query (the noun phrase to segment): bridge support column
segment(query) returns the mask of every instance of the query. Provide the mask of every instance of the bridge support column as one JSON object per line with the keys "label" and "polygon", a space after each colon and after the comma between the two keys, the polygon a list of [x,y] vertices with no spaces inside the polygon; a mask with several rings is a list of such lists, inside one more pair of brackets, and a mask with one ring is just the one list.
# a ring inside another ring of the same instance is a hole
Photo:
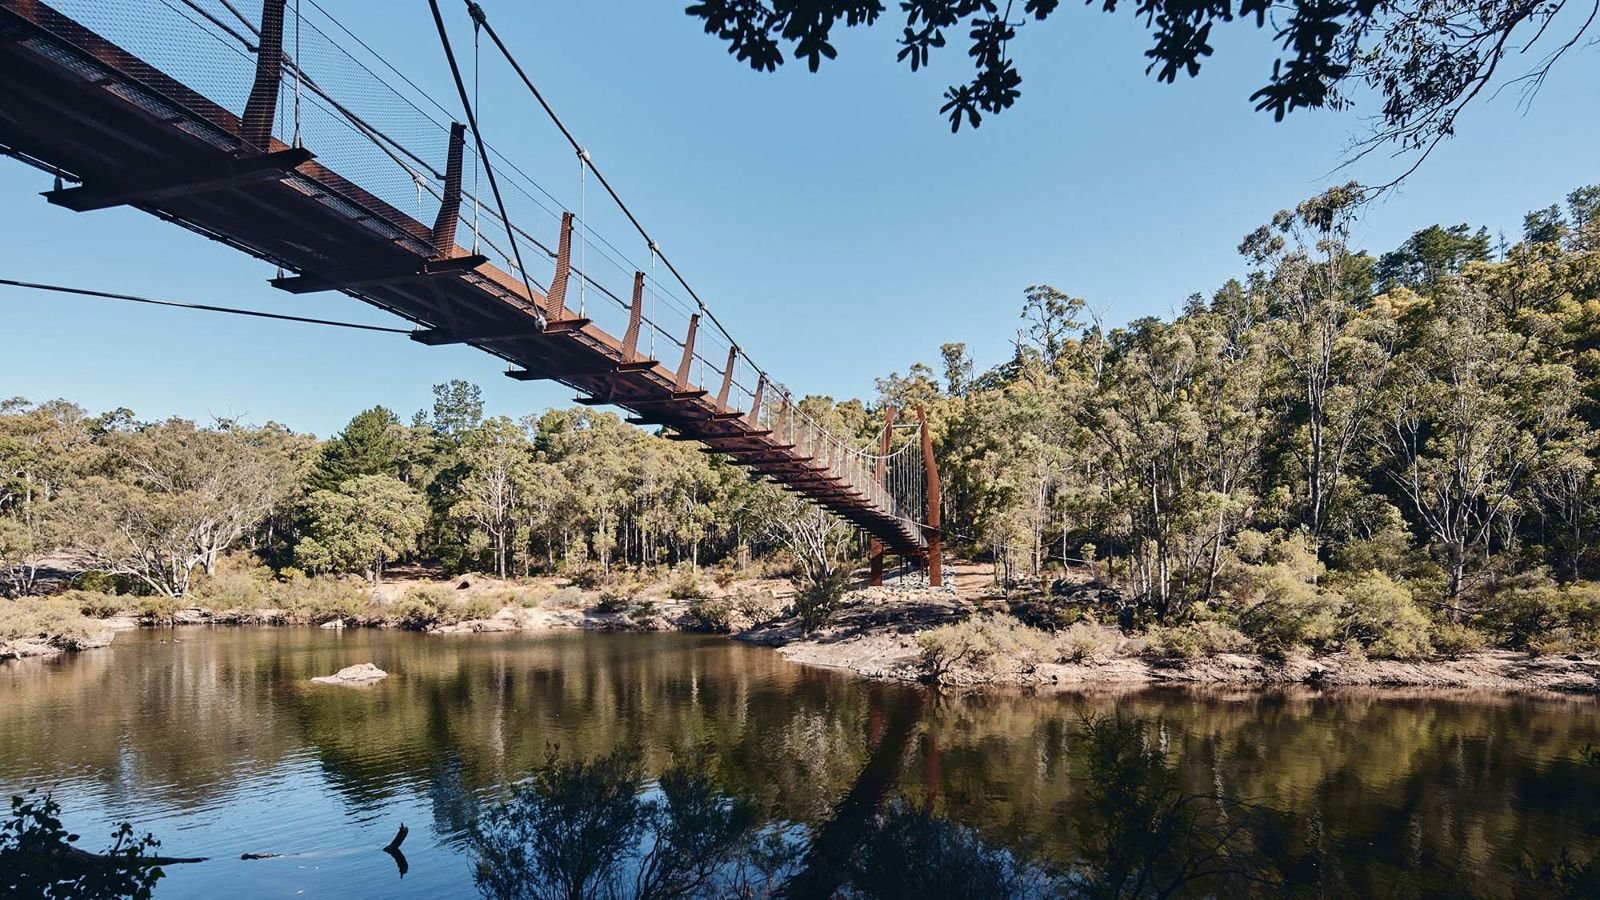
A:
{"label": "bridge support column", "polygon": [[[891,444],[892,431],[897,411],[894,406],[889,406],[886,411],[884,428],[880,442],[880,454],[875,467],[874,480],[881,486],[885,480],[887,464],[887,457]],[[879,586],[883,585],[885,547],[881,540],[873,536],[869,546],[869,586]]]}
{"label": "bridge support column", "polygon": [[921,445],[926,479],[926,512],[925,517],[927,541],[926,558],[930,587],[942,587],[941,489],[935,461],[930,433],[924,407],[918,406]]}

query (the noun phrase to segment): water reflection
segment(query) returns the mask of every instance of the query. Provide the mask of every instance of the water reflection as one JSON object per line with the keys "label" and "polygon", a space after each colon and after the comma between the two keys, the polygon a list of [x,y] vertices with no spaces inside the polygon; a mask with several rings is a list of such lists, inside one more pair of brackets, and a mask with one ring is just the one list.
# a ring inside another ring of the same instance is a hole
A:
{"label": "water reflection", "polygon": [[[675,635],[472,636],[456,640],[365,631],[196,629],[123,635],[112,651],[0,669],[0,791],[53,788],[73,829],[92,834],[123,818],[162,837],[168,850],[213,861],[170,873],[158,898],[336,893],[343,897],[538,896],[1157,896],[1166,895],[1493,896],[1572,892],[1595,857],[1600,771],[1582,756],[1600,737],[1591,701],[1432,694],[1148,691],[1071,696],[938,696],[789,665],[767,650]],[[368,690],[311,686],[309,677],[368,660],[395,674]],[[413,826],[404,873],[379,852],[402,820]],[[285,853],[284,858],[239,862],[241,852]]]}

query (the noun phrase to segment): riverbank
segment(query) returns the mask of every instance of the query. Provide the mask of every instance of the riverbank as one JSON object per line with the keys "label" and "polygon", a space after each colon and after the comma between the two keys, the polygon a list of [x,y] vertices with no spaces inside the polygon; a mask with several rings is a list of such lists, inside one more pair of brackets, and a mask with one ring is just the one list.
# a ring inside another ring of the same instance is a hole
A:
{"label": "riverbank", "polygon": [[[792,589],[781,579],[752,579],[717,589],[712,598],[675,599],[666,583],[647,586],[625,597],[581,590],[561,582],[512,584],[474,576],[442,582],[411,578],[386,585],[364,608],[331,613],[317,606],[177,606],[163,610],[160,624],[407,628],[437,635],[575,630],[712,632],[773,649],[792,663],[850,671],[867,679],[932,683],[962,689],[999,685],[1041,690],[1164,684],[1268,686],[1447,688],[1490,691],[1600,694],[1600,657],[1487,650],[1421,660],[1369,658],[1359,653],[1273,656],[1246,652],[1201,652],[1178,656],[1143,637],[1087,624],[1053,633],[1026,627],[1001,614],[1006,604],[956,579],[955,589],[863,588],[848,593],[828,625],[808,633],[786,612]],[[31,625],[0,635],[0,660],[92,649],[109,645],[117,632],[143,623],[128,615],[73,620],[61,612],[59,601],[41,601]]]}

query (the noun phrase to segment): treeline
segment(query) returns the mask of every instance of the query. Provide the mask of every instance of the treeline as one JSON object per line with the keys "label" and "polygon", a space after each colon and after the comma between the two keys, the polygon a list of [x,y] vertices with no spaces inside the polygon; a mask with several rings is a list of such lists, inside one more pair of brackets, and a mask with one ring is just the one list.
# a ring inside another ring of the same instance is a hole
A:
{"label": "treeline", "polygon": [[[1405,621],[1425,643],[1428,623],[1475,625],[1516,647],[1556,633],[1592,641],[1600,621],[1600,596],[1579,582],[1596,577],[1600,398],[1600,186],[1574,190],[1564,204],[1530,213],[1515,244],[1468,225],[1424,227],[1399,247],[1375,257],[1350,245],[1361,192],[1350,184],[1281,212],[1241,242],[1244,272],[1208,296],[1193,295],[1172,322],[1149,318],[1108,329],[1086,301],[1042,285],[1028,289],[1013,356],[979,375],[962,344],[944,344],[942,378],[924,364],[879,381],[879,404],[926,405],[934,418],[945,485],[945,520],[971,548],[994,555],[1003,577],[1016,582],[1041,574],[1058,559],[1086,562],[1119,588],[1116,615],[1127,625],[1217,619],[1275,643],[1319,646]],[[1359,609],[1375,592],[1393,598],[1380,609]]]}
{"label": "treeline", "polygon": [[44,572],[85,570],[126,590],[180,597],[229,550],[248,550],[276,568],[315,573],[358,573],[377,583],[388,564],[404,560],[507,576],[587,567],[693,565],[735,557],[741,562],[772,549],[771,520],[789,502],[782,493],[689,443],[668,440],[626,425],[613,413],[558,409],[521,420],[484,416],[477,386],[457,381],[435,387],[435,407],[405,423],[383,406],[363,411],[326,442],[278,426],[221,421],[204,426],[180,419],[141,423],[126,409],[95,416],[68,402],[0,402],[0,563],[10,595],[34,593]]}

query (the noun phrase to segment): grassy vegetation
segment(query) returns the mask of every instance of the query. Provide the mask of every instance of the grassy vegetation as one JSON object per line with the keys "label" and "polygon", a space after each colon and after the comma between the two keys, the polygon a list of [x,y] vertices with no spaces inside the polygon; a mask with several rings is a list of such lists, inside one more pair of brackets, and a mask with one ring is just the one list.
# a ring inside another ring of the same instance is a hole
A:
{"label": "grassy vegetation", "polygon": [[0,600],[0,648],[7,644],[22,643],[43,643],[57,650],[79,650],[92,645],[97,637],[103,633],[103,627],[84,616],[77,603],[61,598],[46,599],[21,598],[12,600]]}

